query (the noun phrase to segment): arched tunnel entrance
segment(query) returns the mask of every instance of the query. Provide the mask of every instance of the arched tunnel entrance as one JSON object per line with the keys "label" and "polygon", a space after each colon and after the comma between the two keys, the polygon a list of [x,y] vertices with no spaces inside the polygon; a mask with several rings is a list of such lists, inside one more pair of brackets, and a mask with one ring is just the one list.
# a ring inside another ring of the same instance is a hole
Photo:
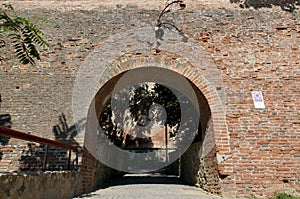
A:
{"label": "arched tunnel entrance", "polygon": [[[113,77],[100,88],[91,103],[88,114],[85,141],[85,148],[99,161],[97,169],[94,174],[96,183],[99,185],[105,181],[114,177],[129,173],[161,173],[178,177],[183,183],[197,186],[209,192],[218,194],[221,192],[216,155],[212,117],[211,110],[207,100],[202,92],[192,81],[180,74],[171,70],[155,67],[143,67],[135,69],[127,70]],[[185,80],[187,85],[183,85],[177,80],[177,75]],[[124,88],[126,84],[132,84],[132,88]],[[157,105],[155,110],[150,111],[153,105]],[[140,156],[145,162],[139,164]],[[167,84],[160,82],[161,79],[166,80]],[[147,121],[157,121],[149,125]],[[148,119],[151,111],[152,115],[152,119]],[[181,114],[187,114],[187,117],[183,118]],[[156,82],[154,76],[160,77]],[[124,83],[122,79],[130,80]],[[140,126],[137,131],[134,126]],[[115,89],[121,85],[122,89]],[[191,97],[191,90],[195,98]],[[190,107],[183,107],[188,103]],[[197,110],[190,110],[191,106]],[[164,111],[158,112],[161,107]],[[190,133],[194,136],[185,136]],[[186,89],[188,84],[191,89]],[[183,142],[179,139],[188,140]],[[116,147],[111,150],[111,146]],[[186,123],[182,123],[185,119]]]}

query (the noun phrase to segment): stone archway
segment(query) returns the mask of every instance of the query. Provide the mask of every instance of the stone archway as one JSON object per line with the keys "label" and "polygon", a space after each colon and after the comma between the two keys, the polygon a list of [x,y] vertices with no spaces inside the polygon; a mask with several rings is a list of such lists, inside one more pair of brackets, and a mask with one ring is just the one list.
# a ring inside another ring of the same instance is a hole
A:
{"label": "stone archway", "polygon": [[[225,120],[225,116],[222,103],[220,98],[213,83],[208,81],[199,71],[198,68],[192,65],[184,59],[166,52],[162,52],[158,54],[154,53],[147,56],[129,54],[121,57],[110,64],[98,83],[99,88],[95,98],[98,104],[97,108],[101,110],[101,104],[103,105],[107,100],[111,90],[122,75],[131,70],[156,66],[156,67],[161,68],[175,72],[181,75],[187,79],[196,91],[199,102],[200,109],[206,117],[201,120],[202,131],[206,137],[205,142],[193,144],[182,157],[182,163],[181,174],[183,179],[190,184],[196,184],[210,192],[215,193],[220,193],[220,187],[219,176],[228,174],[227,172],[231,169],[227,163],[227,168],[222,165],[226,159],[229,149],[227,131]],[[94,149],[88,146],[93,146],[95,139],[90,134],[86,134],[85,139],[85,146],[90,150]],[[193,161],[193,164],[185,164],[185,163]],[[220,162],[220,156],[222,160]]]}
{"label": "stone archway", "polygon": [[[156,43],[155,32],[152,27],[130,30],[114,35],[99,44],[98,47],[91,52],[77,74],[73,91],[73,111],[75,121],[80,120],[87,117],[90,105],[96,95],[103,86],[115,77],[121,74],[134,69],[149,67],[157,67],[173,71],[189,80],[202,94],[207,102],[210,112],[209,128],[208,129],[211,141],[204,144],[201,150],[201,154],[205,150],[205,146],[212,147],[216,150],[212,151],[213,159],[217,161],[217,174],[221,179],[231,174],[233,170],[232,162],[229,159],[231,154],[229,142],[229,134],[227,128],[225,108],[226,104],[226,95],[224,90],[221,76],[217,67],[209,55],[199,43],[190,38],[188,42],[182,42],[180,35],[169,30],[165,30],[164,40],[160,41],[161,45],[158,51],[151,44]],[[80,139],[85,140],[85,145],[92,145],[93,141],[93,137],[86,133],[87,128],[81,128],[79,132]]]}

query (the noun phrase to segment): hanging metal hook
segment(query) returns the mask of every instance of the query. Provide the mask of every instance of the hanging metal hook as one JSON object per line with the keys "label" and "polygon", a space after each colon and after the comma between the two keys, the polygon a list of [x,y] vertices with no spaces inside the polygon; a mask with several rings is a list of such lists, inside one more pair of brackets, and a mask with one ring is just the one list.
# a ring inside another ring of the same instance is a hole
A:
{"label": "hanging metal hook", "polygon": [[179,4],[180,9],[182,10],[186,8],[186,5],[183,0],[175,0],[177,1],[173,1],[167,4],[163,10],[161,12],[158,17],[157,22],[157,27],[162,27],[160,26],[164,24],[161,21],[162,16],[166,13],[171,11],[168,8],[174,4],[177,4],[175,3]]}

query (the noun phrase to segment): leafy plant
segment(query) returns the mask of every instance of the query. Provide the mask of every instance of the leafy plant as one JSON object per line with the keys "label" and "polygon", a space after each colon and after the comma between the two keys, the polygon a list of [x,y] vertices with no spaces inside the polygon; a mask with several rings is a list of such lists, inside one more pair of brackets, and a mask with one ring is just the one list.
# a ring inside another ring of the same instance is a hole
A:
{"label": "leafy plant", "polygon": [[[38,46],[44,49],[49,49],[49,44],[42,38],[45,34],[44,32],[31,22],[31,21],[35,20],[42,21],[45,23],[54,23],[42,18],[34,18],[30,19],[22,17],[17,16],[16,12],[11,4],[3,4],[0,10],[0,48],[6,47],[7,41],[11,41],[14,49],[15,54],[22,64],[29,64],[29,63],[33,65],[35,63],[35,59],[40,60],[40,54],[36,46]],[[1,55],[0,59],[4,59]]]}
{"label": "leafy plant", "polygon": [[285,193],[276,193],[274,199],[300,199],[300,197],[293,196],[289,194]]}
{"label": "leafy plant", "polygon": [[[113,95],[111,99],[107,102],[100,116],[99,121],[100,126],[104,133],[111,142],[117,146],[122,147],[126,146],[129,142],[134,140],[127,139],[123,127],[123,122],[135,122],[130,124],[142,127],[150,126],[154,124],[166,125],[172,128],[172,132],[169,132],[169,136],[173,138],[175,143],[179,148],[182,143],[183,138],[188,139],[192,139],[196,142],[201,139],[201,129],[197,134],[195,138],[193,134],[187,133],[192,129],[197,129],[193,121],[194,112],[196,112],[191,104],[192,102],[182,93],[177,92],[178,96],[176,96],[174,92],[167,87],[161,84],[152,82],[147,82],[138,84],[138,87],[134,87],[122,90],[120,93]],[[185,118],[182,122],[182,112],[183,108],[190,115]],[[126,108],[129,107],[129,115],[126,115]],[[112,98],[114,106],[111,106],[111,102]],[[143,140],[143,142],[150,141],[150,137],[148,140]],[[183,107],[181,107],[180,100],[182,103]],[[138,141],[134,144],[139,145]],[[183,104],[190,104],[186,106]],[[163,112],[160,108],[163,108]]]}

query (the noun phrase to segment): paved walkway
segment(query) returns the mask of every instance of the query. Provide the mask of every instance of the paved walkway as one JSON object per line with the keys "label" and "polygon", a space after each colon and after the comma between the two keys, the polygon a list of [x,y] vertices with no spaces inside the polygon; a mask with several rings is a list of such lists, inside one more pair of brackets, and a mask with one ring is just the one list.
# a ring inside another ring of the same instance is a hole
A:
{"label": "paved walkway", "polygon": [[198,188],[191,186],[181,184],[183,183],[177,177],[173,176],[164,176],[160,174],[126,174],[123,178],[116,180],[111,183],[107,184],[98,190],[94,192],[77,197],[77,198],[94,199],[153,199],[192,199],[196,198],[207,199],[220,199],[221,197],[211,195]]}

